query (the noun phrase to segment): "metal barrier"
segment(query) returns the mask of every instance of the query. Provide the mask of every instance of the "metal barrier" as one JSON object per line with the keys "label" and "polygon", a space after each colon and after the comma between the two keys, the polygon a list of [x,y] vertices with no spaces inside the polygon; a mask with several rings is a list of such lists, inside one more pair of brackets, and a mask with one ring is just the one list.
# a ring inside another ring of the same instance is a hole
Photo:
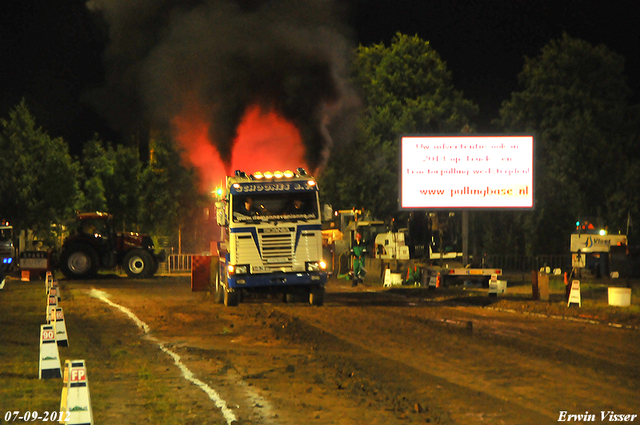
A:
{"label": "metal barrier", "polygon": [[193,254],[171,254],[167,256],[166,263],[166,273],[191,272],[192,258]]}

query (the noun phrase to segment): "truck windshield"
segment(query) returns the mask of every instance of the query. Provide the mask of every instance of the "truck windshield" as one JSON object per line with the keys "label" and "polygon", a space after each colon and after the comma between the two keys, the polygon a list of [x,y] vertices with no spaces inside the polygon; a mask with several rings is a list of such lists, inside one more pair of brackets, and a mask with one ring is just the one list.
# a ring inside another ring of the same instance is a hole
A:
{"label": "truck windshield", "polygon": [[232,197],[233,222],[253,221],[257,220],[262,221],[286,221],[309,220],[317,219],[319,217],[317,193],[312,191],[307,192],[291,193],[267,193],[244,195],[236,195]]}

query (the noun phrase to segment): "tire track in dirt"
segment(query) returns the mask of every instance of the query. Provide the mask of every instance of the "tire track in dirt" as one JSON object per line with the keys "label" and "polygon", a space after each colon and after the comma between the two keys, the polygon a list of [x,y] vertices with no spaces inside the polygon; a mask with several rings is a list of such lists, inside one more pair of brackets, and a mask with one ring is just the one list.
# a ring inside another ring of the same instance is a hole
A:
{"label": "tire track in dirt", "polygon": [[[319,358],[327,365],[334,368],[340,376],[345,376],[343,387],[356,395],[362,394],[388,405],[388,409],[397,411],[409,416],[424,412],[430,422],[446,424],[453,423],[461,424],[498,423],[503,419],[508,423],[522,414],[523,406],[515,405],[509,400],[503,400],[467,385],[454,382],[435,373],[428,367],[413,364],[393,354],[394,350],[405,349],[410,353],[416,347],[398,346],[396,342],[385,344],[374,338],[367,341],[367,334],[362,327],[353,330],[363,338],[356,338],[346,335],[349,331],[348,326],[343,327],[341,332],[337,332],[316,322],[298,311],[276,308],[282,316],[284,334],[294,342],[311,345]],[[519,422],[533,424],[548,423],[550,416],[532,410],[525,415],[529,420]],[[431,359],[422,359],[426,365],[433,364]],[[357,321],[358,315],[349,314],[343,317],[350,316]]]}
{"label": "tire track in dirt", "polygon": [[[415,308],[415,300],[400,302],[397,296],[387,297],[383,294],[364,294],[362,299],[367,308],[357,308],[355,298],[350,293],[349,307],[327,303],[331,314],[314,309],[291,307],[277,308],[291,330],[292,338],[306,340],[322,352],[329,335],[336,340],[327,345],[342,346],[345,352],[363,350],[369,353],[369,367],[373,369],[390,369],[389,361],[402,365],[405,374],[419,386],[416,376],[430,383],[431,391],[422,391],[427,395],[448,392],[451,397],[462,401],[457,403],[448,402],[446,397],[438,397],[441,409],[449,411],[457,423],[464,423],[467,417],[475,418],[470,423],[477,422],[476,414],[488,419],[493,411],[523,423],[542,423],[557,418],[559,409],[586,406],[585,410],[593,410],[612,405],[633,410],[633,402],[630,396],[638,386],[628,385],[621,389],[616,380],[607,380],[603,373],[592,374],[592,369],[584,376],[584,369],[615,368],[616,362],[598,358],[584,353],[584,347],[574,350],[570,347],[548,345],[546,339],[529,337],[517,341],[531,323],[512,327],[506,322],[496,327],[494,318],[440,308]],[[327,361],[335,363],[347,361],[334,353],[340,349],[325,348]],[[600,387],[609,394],[605,399],[593,395],[593,387]],[[432,316],[436,312],[452,318],[453,326]],[[472,332],[464,326],[471,317],[474,323]],[[466,413],[457,405],[462,402],[468,406]],[[633,371],[633,365],[628,365],[621,372]],[[371,374],[370,379],[374,382],[378,381],[376,374]],[[542,353],[535,353],[540,348],[544,348]],[[474,359],[473,351],[480,354]],[[395,307],[383,307],[388,303]]]}

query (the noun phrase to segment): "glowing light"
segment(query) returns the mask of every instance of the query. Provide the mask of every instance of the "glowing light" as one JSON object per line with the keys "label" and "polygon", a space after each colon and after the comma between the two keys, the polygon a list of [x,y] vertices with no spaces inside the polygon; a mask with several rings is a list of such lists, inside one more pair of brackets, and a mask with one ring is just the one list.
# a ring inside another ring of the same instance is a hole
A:
{"label": "glowing light", "polygon": [[304,158],[305,150],[299,131],[296,127],[273,110],[266,110],[257,105],[248,108],[237,130],[237,134],[232,151],[232,169],[239,169],[251,172],[268,169],[272,170],[283,169],[294,166],[307,166]]}
{"label": "glowing light", "polygon": [[193,105],[184,109],[181,114],[173,118],[172,123],[173,136],[183,149],[183,160],[197,169],[201,180],[201,189],[204,193],[208,187],[214,186],[217,182],[224,181],[226,174],[225,167],[218,153],[209,137],[209,124],[198,107]]}
{"label": "glowing light", "polygon": [[[183,149],[183,160],[197,169],[200,177],[202,192],[208,192],[234,170],[244,170],[253,173],[253,179],[274,178],[273,172],[268,177],[266,173],[253,172],[259,169],[279,170],[294,166],[306,167],[305,149],[298,129],[290,122],[271,109],[264,109],[257,105],[248,107],[237,129],[236,138],[232,141],[231,158],[229,165],[223,163],[211,137],[211,125],[201,106],[193,100],[187,100],[182,111],[172,119],[173,136]],[[275,177],[293,177],[293,172],[286,171]]]}

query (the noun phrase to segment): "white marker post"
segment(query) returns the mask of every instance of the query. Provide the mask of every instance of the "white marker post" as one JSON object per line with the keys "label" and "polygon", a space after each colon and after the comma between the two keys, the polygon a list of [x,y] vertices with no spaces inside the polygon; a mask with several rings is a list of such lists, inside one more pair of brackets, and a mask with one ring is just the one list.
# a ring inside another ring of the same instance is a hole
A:
{"label": "white marker post", "polygon": [[51,271],[47,271],[46,273],[45,280],[45,292],[48,293],[51,286],[51,284],[53,280],[53,275]]}
{"label": "white marker post", "polygon": [[52,282],[52,287],[56,289],[58,297],[58,298],[59,303],[62,299],[62,291],[59,285],[58,280],[54,278]]}
{"label": "white marker post", "polygon": [[68,347],[68,340],[65,322],[64,321],[64,317],[63,310],[60,306],[51,312],[51,324],[53,325],[56,332],[56,337],[57,345],[63,347]]}
{"label": "white marker post", "polygon": [[497,274],[492,274],[490,278],[488,295],[491,296],[497,296],[498,294],[498,281]]}
{"label": "white marker post", "polygon": [[60,407],[59,411],[61,415],[58,422],[61,423],[65,423],[65,421],[68,409],[67,403],[68,397],[67,398],[68,392],[69,370],[71,361],[67,359],[65,362],[63,373],[63,385],[62,389]]}
{"label": "white marker post", "polygon": [[572,303],[576,303],[581,307],[580,280],[573,280],[571,286],[571,288],[569,298],[567,305],[568,308]]}
{"label": "white marker post", "polygon": [[58,300],[57,295],[53,295],[49,294],[47,297],[46,317],[47,323],[50,323],[51,318],[51,314],[57,307],[57,302]]}
{"label": "white marker post", "polygon": [[56,339],[55,329],[53,325],[41,325],[39,372],[39,379],[60,378],[61,376],[61,367]]}
{"label": "white marker post", "polygon": [[[90,398],[88,379],[84,360],[68,360],[65,362],[66,392],[63,387],[61,402],[61,410],[64,415],[62,423],[73,425],[93,425],[93,419]],[[65,412],[69,412],[68,416]]]}

